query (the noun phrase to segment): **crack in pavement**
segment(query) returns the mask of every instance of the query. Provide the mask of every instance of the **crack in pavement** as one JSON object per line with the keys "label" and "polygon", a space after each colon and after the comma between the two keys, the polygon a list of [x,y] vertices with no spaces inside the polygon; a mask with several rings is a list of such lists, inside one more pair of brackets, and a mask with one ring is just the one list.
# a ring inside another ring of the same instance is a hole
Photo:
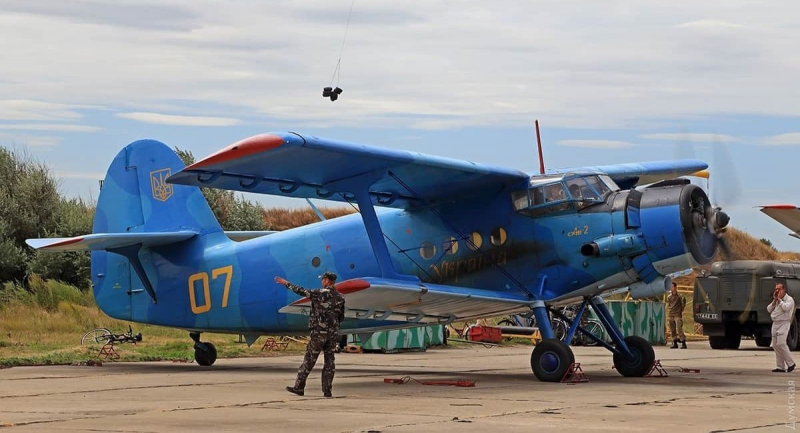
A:
{"label": "crack in pavement", "polygon": [[739,428],[720,430],[713,430],[708,433],[721,433],[739,431],[766,428],[766,427],[781,426],[786,425],[783,423],[775,423],[773,424],[760,425],[756,426]]}
{"label": "crack in pavement", "polygon": [[249,383],[251,381],[236,381],[234,382],[222,382],[202,383],[180,384],[161,385],[137,386],[113,388],[98,389],[71,391],[32,394],[16,395],[0,396],[0,399],[22,398],[61,395],[79,394],[117,391],[151,389],[188,387],[201,386],[230,385]]}

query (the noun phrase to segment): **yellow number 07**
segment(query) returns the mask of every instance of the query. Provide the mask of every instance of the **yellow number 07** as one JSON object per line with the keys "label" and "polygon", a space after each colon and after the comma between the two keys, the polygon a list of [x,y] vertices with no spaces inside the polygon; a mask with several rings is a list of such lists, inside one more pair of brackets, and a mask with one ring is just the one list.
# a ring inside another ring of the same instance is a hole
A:
{"label": "yellow number 07", "polygon": [[[199,272],[189,276],[188,285],[191,308],[194,314],[199,314],[207,312],[211,309],[210,290],[210,286],[208,273],[204,272]],[[220,268],[213,269],[211,275],[211,279],[215,279],[223,274],[226,276],[223,294],[222,305],[222,309],[227,307],[231,281],[234,266],[230,265]],[[204,304],[198,306],[195,292],[195,282],[202,281]]]}

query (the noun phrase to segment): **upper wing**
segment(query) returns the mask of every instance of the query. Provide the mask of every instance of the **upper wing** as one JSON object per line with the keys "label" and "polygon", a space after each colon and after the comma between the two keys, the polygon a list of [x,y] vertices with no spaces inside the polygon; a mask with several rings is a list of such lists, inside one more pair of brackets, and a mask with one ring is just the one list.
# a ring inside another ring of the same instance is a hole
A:
{"label": "upper wing", "polygon": [[693,175],[709,167],[701,160],[675,160],[673,161],[657,161],[596,166],[592,166],[554,170],[555,173],[563,173],[581,171],[595,171],[605,173],[610,177],[623,189],[629,189],[639,185],[645,185],[668,179],[672,179],[680,176]]}
{"label": "upper wing", "polygon": [[62,252],[67,251],[85,251],[104,250],[129,246],[139,244],[143,246],[159,246],[184,241],[198,234],[193,231],[178,231],[176,232],[112,233],[105,233],[93,234],[68,238],[51,238],[29,239],[25,241],[30,247],[41,250]]}
{"label": "upper wing", "polygon": [[[514,292],[505,292],[379,278],[362,278],[339,283],[335,286],[345,297],[346,317],[362,319],[371,319],[426,323],[449,323],[453,321],[510,314],[523,311],[530,311],[530,299],[523,294]],[[310,300],[304,297],[280,309],[281,313],[309,314]]]}
{"label": "upper wing", "polygon": [[769,205],[767,206],[761,206],[761,211],[793,231],[789,236],[800,238],[800,210],[797,206],[791,205]]}
{"label": "upper wing", "polygon": [[235,143],[171,176],[167,181],[172,183],[303,198],[321,198],[343,202],[352,197],[351,187],[341,186],[341,181],[355,181],[360,186],[368,187],[373,201],[376,205],[403,208],[414,206],[421,200],[431,203],[441,199],[456,197],[461,198],[487,192],[495,193],[510,185],[517,184],[529,180],[529,175],[517,170],[494,167],[453,159],[329,140],[292,133],[279,134],[262,134]]}

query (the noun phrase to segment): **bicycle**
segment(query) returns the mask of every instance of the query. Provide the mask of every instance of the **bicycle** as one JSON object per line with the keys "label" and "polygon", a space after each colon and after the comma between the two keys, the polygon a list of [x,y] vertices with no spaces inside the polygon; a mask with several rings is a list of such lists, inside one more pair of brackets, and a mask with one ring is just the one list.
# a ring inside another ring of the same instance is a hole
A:
{"label": "bicycle", "polygon": [[106,344],[129,343],[135,344],[142,341],[142,333],[133,334],[130,324],[128,332],[120,334],[116,334],[107,328],[97,328],[87,332],[81,337],[81,345],[96,343],[105,345]]}

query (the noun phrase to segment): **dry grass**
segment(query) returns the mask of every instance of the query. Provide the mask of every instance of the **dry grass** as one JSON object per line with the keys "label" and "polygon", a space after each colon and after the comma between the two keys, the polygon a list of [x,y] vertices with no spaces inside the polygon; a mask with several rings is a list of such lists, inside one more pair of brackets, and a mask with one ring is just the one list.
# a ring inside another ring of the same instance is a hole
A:
{"label": "dry grass", "polygon": [[[306,208],[297,209],[275,208],[263,210],[264,219],[268,226],[273,230],[284,230],[310,224],[319,221],[318,217],[311,208]],[[354,213],[354,209],[350,207],[339,207],[335,208],[319,208],[326,219],[330,219]]]}

